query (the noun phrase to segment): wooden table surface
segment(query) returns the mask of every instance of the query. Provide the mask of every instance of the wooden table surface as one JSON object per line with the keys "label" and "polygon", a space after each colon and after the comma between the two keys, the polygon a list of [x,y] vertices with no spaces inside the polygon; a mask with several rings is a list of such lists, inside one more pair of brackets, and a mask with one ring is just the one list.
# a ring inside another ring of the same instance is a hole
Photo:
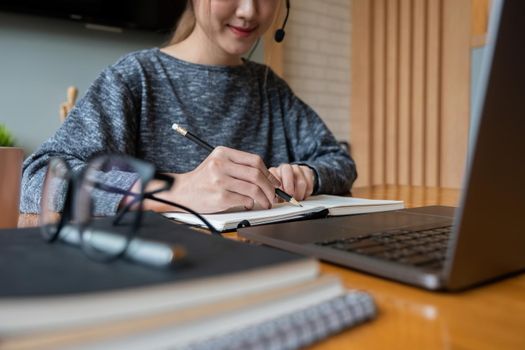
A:
{"label": "wooden table surface", "polygon": [[[459,293],[442,293],[430,292],[372,276],[327,263],[322,263],[322,272],[339,276],[348,288],[358,289],[368,291],[375,297],[379,310],[378,318],[367,324],[332,337],[311,347],[316,350],[343,349],[525,349],[525,273],[497,282]],[[407,207],[438,204],[453,206],[458,204],[459,190],[402,186],[377,186],[373,187],[355,189],[353,194],[357,197],[383,199],[403,199]],[[37,215],[20,215],[19,226],[34,226],[37,222]]]}

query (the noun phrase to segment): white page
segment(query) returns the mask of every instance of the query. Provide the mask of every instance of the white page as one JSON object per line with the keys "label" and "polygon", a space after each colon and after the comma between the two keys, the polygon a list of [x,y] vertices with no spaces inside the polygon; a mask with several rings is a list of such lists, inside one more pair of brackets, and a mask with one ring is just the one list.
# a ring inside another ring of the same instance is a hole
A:
{"label": "white page", "polygon": [[301,202],[302,205],[306,204],[312,206],[321,206],[325,208],[345,207],[360,206],[381,206],[393,204],[398,204],[403,203],[402,201],[390,200],[382,200],[366,199],[353,197],[349,197],[329,195],[318,195],[316,196],[312,196]]}
{"label": "white page", "polygon": [[[303,207],[298,207],[285,203],[274,205],[272,209],[249,210],[243,211],[203,215],[214,227],[220,230],[237,228],[237,224],[245,220],[249,221],[253,225],[257,224],[284,220],[299,217],[304,214],[324,209],[308,204],[304,204]],[[186,213],[180,213],[170,212],[164,214],[166,217],[178,220],[186,223],[204,226],[202,222],[194,215]]]}
{"label": "white page", "polygon": [[[287,203],[275,204],[272,209],[251,210],[203,215],[215,228],[222,230],[235,229],[239,223],[245,220],[249,221],[251,225],[282,221],[297,218],[305,214],[322,210],[324,208],[341,208],[337,210],[332,209],[331,214],[336,215],[344,215],[386,210],[400,209],[404,207],[402,201],[361,199],[363,198],[348,197],[328,195],[310,196],[307,200],[300,202],[304,207],[297,207]],[[190,224],[204,226],[202,222],[194,215],[185,213],[170,212],[163,214],[167,217]]]}

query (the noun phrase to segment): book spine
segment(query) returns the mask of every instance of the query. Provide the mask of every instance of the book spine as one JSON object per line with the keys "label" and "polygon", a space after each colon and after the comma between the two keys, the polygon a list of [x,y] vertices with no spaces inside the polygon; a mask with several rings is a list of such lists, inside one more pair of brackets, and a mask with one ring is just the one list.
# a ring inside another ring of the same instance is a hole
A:
{"label": "book spine", "polygon": [[212,349],[216,350],[247,349],[262,349],[285,350],[298,349],[312,344],[329,336],[372,319],[376,316],[377,311],[373,298],[367,293],[354,291],[302,310],[257,324],[246,327],[224,335],[193,343],[184,348],[188,350],[197,350]]}

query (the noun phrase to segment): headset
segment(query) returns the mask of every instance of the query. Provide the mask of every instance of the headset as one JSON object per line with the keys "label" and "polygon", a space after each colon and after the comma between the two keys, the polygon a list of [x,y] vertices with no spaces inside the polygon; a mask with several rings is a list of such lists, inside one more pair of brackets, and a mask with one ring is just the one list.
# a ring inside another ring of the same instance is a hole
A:
{"label": "headset", "polygon": [[285,30],[284,30],[289,16],[290,10],[290,0],[286,0],[286,14],[282,27],[276,31],[274,35],[274,39],[277,43],[281,43],[284,39],[285,35]]}
{"label": "headset", "polygon": [[[281,43],[284,39],[285,35],[285,29],[284,31],[289,16],[290,10],[290,0],[286,0],[286,14],[282,27],[276,31],[274,35],[274,39],[277,43]],[[259,38],[247,56],[247,59],[250,60],[261,39],[262,38]]]}

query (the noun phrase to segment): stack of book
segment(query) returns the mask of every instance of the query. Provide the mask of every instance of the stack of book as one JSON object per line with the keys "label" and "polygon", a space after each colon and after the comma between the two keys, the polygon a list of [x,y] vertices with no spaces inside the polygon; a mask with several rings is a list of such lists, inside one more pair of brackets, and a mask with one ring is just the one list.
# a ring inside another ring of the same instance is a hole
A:
{"label": "stack of book", "polygon": [[187,254],[185,261],[163,268],[152,268],[121,259],[110,263],[102,263],[88,259],[82,250],[63,242],[48,245],[41,237],[37,229],[22,229],[0,230],[0,343],[3,348],[111,348],[142,349],[168,348],[211,349],[254,348],[293,349],[305,346],[340,331],[371,319],[376,315],[374,301],[368,293],[347,290],[336,276],[320,276],[317,260],[261,246],[257,246],[196,232],[183,225],[174,223],[155,213],[145,213],[143,226],[139,233],[141,240],[185,247]]}

